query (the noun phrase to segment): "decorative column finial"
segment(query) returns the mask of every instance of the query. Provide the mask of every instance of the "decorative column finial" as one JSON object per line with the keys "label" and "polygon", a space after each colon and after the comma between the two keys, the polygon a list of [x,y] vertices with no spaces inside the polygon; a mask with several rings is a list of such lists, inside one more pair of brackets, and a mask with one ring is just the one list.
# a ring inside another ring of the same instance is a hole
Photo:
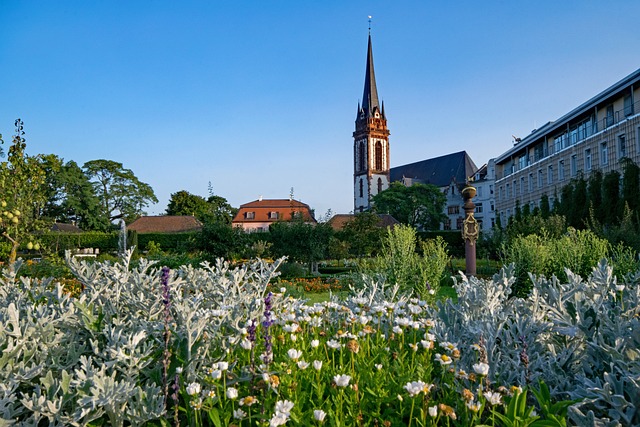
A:
{"label": "decorative column finial", "polygon": [[472,186],[468,186],[461,191],[462,193],[464,203],[463,207],[465,212],[465,218],[463,222],[462,235],[465,242],[465,249],[466,271],[466,275],[476,275],[476,242],[479,236],[479,228],[478,223],[474,216],[475,206],[472,200],[478,191]]}
{"label": "decorative column finial", "polygon": [[372,17],[371,15],[368,15],[368,20],[369,26],[368,28],[369,32],[369,36],[371,32],[371,27]]}

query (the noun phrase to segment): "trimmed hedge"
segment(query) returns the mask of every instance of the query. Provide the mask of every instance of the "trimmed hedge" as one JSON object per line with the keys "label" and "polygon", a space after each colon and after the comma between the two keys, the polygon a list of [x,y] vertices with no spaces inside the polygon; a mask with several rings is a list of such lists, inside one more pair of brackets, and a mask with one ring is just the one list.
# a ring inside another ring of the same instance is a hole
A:
{"label": "trimmed hedge", "polygon": [[65,250],[69,250],[81,248],[98,248],[102,254],[104,253],[118,250],[118,232],[92,232],[72,233],[48,232],[37,236],[36,240],[40,242],[42,246],[56,253],[63,254]]}
{"label": "trimmed hedge", "polygon": [[160,245],[160,249],[164,251],[168,250],[189,251],[194,250],[196,246],[195,243],[196,239],[200,234],[200,232],[188,232],[184,233],[137,233],[138,246],[138,250],[145,251],[148,249],[148,243],[152,241]]}

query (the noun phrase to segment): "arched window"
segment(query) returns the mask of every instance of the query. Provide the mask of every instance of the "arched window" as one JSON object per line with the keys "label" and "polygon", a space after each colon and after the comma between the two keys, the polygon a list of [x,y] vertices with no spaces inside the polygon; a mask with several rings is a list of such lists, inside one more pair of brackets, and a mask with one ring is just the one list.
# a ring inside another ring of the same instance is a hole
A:
{"label": "arched window", "polygon": [[377,170],[381,170],[383,169],[382,150],[383,152],[382,146],[382,142],[378,141],[375,146],[375,169]]}
{"label": "arched window", "polygon": [[363,197],[363,181],[364,180],[360,179],[359,184],[359,197]]}
{"label": "arched window", "polygon": [[377,181],[377,189],[378,193],[382,192],[382,185],[383,187],[382,179],[379,177]]}
{"label": "arched window", "polygon": [[359,145],[358,169],[359,170],[361,171],[366,169],[365,162],[365,144],[362,140]]}

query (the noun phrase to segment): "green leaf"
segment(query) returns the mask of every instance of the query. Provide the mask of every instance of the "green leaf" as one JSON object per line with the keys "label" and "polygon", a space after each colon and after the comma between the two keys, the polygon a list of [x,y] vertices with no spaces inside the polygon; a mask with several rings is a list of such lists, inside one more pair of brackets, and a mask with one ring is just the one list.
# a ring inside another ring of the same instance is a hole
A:
{"label": "green leaf", "polygon": [[214,408],[207,412],[209,413],[208,414],[209,418],[213,424],[217,427],[222,427],[222,425],[218,412],[217,408]]}

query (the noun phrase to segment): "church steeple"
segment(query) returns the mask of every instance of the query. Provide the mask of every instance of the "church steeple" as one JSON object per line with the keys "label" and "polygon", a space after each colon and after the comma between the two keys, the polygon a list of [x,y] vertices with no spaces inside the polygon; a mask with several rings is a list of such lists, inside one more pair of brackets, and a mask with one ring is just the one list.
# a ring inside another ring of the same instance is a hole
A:
{"label": "church steeple", "polygon": [[375,195],[389,187],[390,172],[389,153],[389,133],[384,106],[379,100],[374,69],[371,35],[369,31],[366,69],[363,96],[361,103],[358,103],[358,113],[355,121],[354,144],[354,212],[361,212],[371,208],[371,198]]}
{"label": "church steeple", "polygon": [[369,33],[368,42],[368,47],[366,67],[365,80],[362,101],[362,106],[366,117],[372,117],[376,108],[380,110],[378,95],[375,76],[373,59],[371,35]]}

